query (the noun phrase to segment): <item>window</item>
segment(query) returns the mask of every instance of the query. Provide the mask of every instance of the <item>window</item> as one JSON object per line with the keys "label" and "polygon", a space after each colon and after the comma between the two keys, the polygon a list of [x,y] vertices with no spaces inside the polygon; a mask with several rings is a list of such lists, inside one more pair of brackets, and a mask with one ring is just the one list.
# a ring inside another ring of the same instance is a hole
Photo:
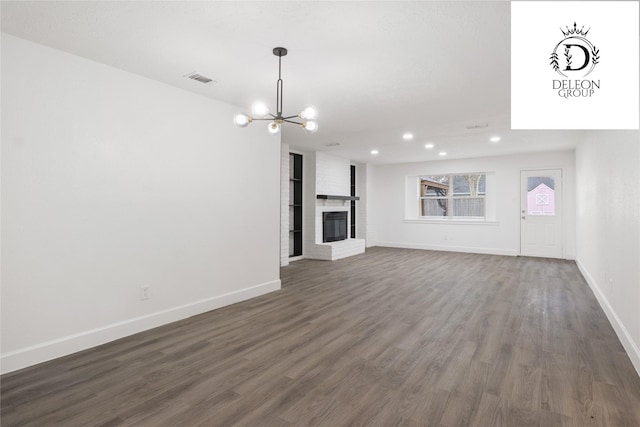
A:
{"label": "window", "polygon": [[555,181],[553,176],[540,176],[536,177],[527,177],[527,215],[538,215],[555,216]]}
{"label": "window", "polygon": [[474,173],[476,174],[419,176],[420,188],[420,215],[424,217],[469,218],[485,218],[486,177],[484,173]]}

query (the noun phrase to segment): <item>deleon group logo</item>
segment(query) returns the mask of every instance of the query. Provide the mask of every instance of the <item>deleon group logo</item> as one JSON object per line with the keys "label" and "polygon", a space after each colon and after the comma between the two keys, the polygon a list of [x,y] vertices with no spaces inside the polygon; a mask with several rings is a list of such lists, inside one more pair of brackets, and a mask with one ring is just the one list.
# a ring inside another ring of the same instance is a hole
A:
{"label": "deleon group logo", "polygon": [[550,57],[550,64],[554,71],[566,79],[553,79],[553,90],[557,90],[558,96],[565,98],[591,97],[600,87],[600,80],[585,80],[584,78],[593,72],[600,59],[600,52],[593,43],[586,38],[590,29],[584,30],[584,26],[579,29],[574,21],[573,28],[566,27],[566,31],[561,28],[564,38],[556,44]]}

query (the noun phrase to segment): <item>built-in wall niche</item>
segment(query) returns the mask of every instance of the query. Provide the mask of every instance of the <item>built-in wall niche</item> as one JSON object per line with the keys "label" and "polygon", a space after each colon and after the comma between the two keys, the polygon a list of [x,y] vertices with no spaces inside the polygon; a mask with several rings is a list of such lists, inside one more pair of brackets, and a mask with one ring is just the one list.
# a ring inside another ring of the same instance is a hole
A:
{"label": "built-in wall niche", "polygon": [[350,169],[350,195],[352,198],[350,202],[350,237],[356,239],[356,201],[354,198],[356,195],[356,166],[351,164]]}
{"label": "built-in wall niche", "polygon": [[303,251],[303,245],[302,220],[303,216],[302,205],[303,183],[302,180],[303,156],[299,154],[289,153],[289,257],[301,256]]}

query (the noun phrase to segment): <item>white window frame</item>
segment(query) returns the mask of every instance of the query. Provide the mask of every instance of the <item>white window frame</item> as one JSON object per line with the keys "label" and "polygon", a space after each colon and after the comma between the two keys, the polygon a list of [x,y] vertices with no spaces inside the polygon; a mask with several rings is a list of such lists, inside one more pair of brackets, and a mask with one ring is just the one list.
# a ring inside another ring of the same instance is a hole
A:
{"label": "white window frame", "polygon": [[[448,176],[448,186],[447,195],[443,197],[426,196],[426,187],[422,185],[424,175],[419,177],[419,198],[418,202],[419,218],[431,220],[450,221],[486,221],[487,210],[486,197],[486,186],[487,172],[477,172],[475,173],[453,173],[435,174],[430,176]],[[485,194],[476,196],[453,196],[454,177],[459,176],[466,176],[468,175],[480,175],[484,176],[485,182]],[[454,216],[454,201],[461,199],[482,199],[484,216]],[[447,200],[447,216],[438,216],[422,215],[423,211],[423,200]]]}

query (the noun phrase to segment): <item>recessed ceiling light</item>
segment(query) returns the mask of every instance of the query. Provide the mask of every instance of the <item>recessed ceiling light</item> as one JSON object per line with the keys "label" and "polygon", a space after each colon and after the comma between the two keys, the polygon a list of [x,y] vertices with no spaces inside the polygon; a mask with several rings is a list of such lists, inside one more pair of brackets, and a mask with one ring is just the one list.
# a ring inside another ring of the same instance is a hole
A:
{"label": "recessed ceiling light", "polygon": [[438,153],[440,157],[441,156],[445,156],[448,154],[444,151],[442,151]]}
{"label": "recessed ceiling light", "polygon": [[496,143],[500,141],[502,139],[498,136],[493,136],[495,137],[491,137],[490,140],[492,143]]}
{"label": "recessed ceiling light", "polygon": [[379,154],[379,151],[374,149],[373,151],[372,149],[370,153],[373,155],[375,155]]}
{"label": "recessed ceiling light", "polygon": [[412,133],[404,133],[402,137],[403,137],[404,140],[412,140],[414,136]]}
{"label": "recessed ceiling light", "polygon": [[434,148],[434,144],[432,143],[427,143],[426,145],[425,143],[425,147],[426,149],[430,149]]}

